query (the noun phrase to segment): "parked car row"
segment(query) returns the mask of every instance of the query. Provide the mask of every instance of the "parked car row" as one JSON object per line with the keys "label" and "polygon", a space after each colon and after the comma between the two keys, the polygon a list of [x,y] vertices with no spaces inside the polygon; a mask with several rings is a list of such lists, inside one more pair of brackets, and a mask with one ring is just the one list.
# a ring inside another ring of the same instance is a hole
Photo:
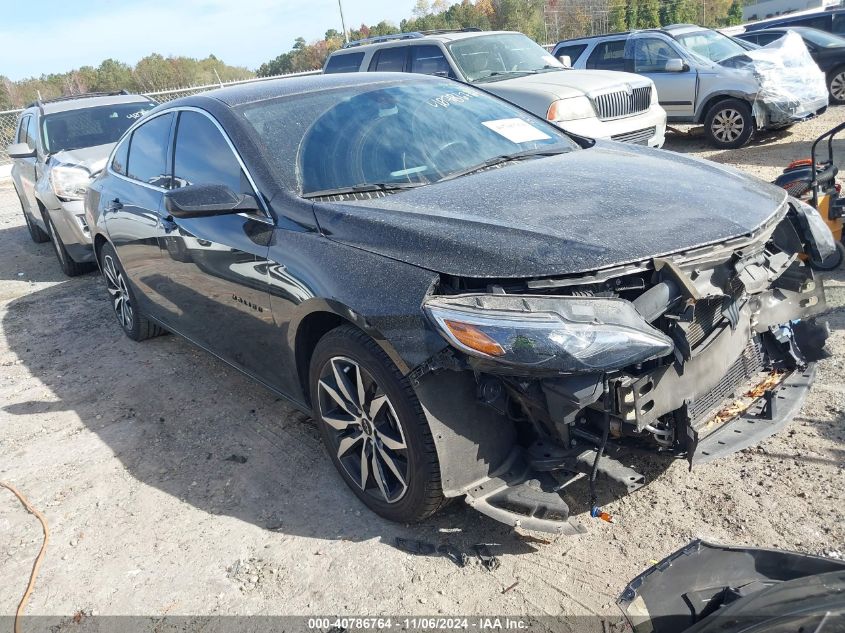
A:
{"label": "parked car row", "polygon": [[[173,331],[217,356],[312,415],[342,479],[369,508],[397,521],[421,521],[456,496],[500,522],[551,532],[573,531],[561,489],[580,476],[588,476],[590,508],[601,517],[598,476],[627,492],[645,483],[631,448],[687,459],[692,465],[719,458],[776,432],[794,416],[808,393],[828,331],[812,317],[825,308],[824,290],[806,260],[830,258],[836,246],[819,212],[778,188],[720,166],[638,145],[592,139],[564,131],[541,108],[534,113],[492,94],[485,81],[379,71],[282,79],[221,89],[156,106],[133,101],[133,119],[93,180],[69,185],[51,168],[57,198],[84,196],[84,221],[118,327],[134,341]],[[550,60],[550,69],[483,66],[487,71],[550,78],[544,100],[579,99],[550,79],[569,75]],[[455,72],[466,72],[464,56],[499,46],[480,37],[449,40]],[[29,115],[46,122],[53,110],[44,103]],[[50,124],[40,123],[45,145],[55,142]],[[421,58],[410,40],[402,64]],[[358,50],[376,60],[391,47]],[[33,160],[19,147],[17,161]]]}
{"label": "parked car row", "polygon": [[766,60],[755,60],[755,52],[719,32],[692,25],[675,25],[663,28],[582,38],[558,43],[553,52],[556,57],[566,57],[575,68],[607,70],[628,70],[644,75],[655,83],[661,106],[666,110],[669,121],[703,124],[706,137],[716,147],[730,149],[745,145],[756,129],[778,129],[823,112],[828,107],[828,98],[820,75],[815,85],[807,82],[819,70],[809,57],[797,68],[792,68],[806,51],[791,48],[780,55],[781,67]]}

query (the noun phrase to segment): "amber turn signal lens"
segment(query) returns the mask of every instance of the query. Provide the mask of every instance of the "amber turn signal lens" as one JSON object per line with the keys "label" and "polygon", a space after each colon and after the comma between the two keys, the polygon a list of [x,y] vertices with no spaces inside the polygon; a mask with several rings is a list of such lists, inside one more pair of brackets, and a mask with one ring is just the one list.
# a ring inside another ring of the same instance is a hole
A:
{"label": "amber turn signal lens", "polygon": [[505,351],[502,346],[478,328],[470,324],[449,320],[444,320],[443,322],[449,330],[452,335],[461,343],[467,347],[490,356],[501,356],[505,355]]}

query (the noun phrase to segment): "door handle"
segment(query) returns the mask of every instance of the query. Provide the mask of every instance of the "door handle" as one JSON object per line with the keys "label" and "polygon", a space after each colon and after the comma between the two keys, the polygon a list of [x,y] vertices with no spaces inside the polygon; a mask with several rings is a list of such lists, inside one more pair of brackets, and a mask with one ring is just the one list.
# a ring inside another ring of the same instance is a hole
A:
{"label": "door handle", "polygon": [[121,210],[123,206],[119,199],[114,199],[106,206],[105,211],[110,212]]}
{"label": "door handle", "polygon": [[169,233],[177,229],[178,225],[176,224],[172,215],[169,215],[165,217],[160,217],[161,225],[165,232],[165,233]]}

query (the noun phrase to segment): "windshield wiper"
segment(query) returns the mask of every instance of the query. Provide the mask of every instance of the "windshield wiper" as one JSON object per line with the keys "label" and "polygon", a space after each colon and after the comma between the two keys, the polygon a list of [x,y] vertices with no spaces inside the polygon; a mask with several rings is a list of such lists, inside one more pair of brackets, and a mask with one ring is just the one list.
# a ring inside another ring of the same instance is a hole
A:
{"label": "windshield wiper", "polygon": [[569,149],[541,150],[534,149],[511,154],[501,155],[493,157],[483,162],[448,175],[435,182],[442,182],[447,181],[464,176],[498,165],[510,162],[515,162],[526,158],[535,157],[552,156],[567,153]]}
{"label": "windshield wiper", "polygon": [[358,193],[374,192],[378,191],[385,192],[397,191],[409,189],[425,185],[430,183],[416,182],[398,182],[396,183],[363,183],[356,185],[335,188],[304,193],[301,197],[306,198],[311,198]]}

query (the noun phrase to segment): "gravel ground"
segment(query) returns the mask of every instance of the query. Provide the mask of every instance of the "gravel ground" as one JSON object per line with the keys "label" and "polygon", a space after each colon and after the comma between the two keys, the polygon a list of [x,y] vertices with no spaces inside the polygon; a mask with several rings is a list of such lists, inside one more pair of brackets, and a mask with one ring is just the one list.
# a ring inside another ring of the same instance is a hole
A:
{"label": "gravel ground", "polygon": [[[615,599],[630,577],[698,536],[724,543],[777,547],[840,557],[845,549],[845,515],[843,511],[845,311],[844,273],[827,280],[834,357],[821,363],[816,385],[800,416],[783,431],[757,447],[689,472],[685,461],[648,467],[650,485],[606,506],[619,520],[614,526],[579,516],[589,531],[581,536],[554,537],[511,530],[457,503],[421,526],[402,526],[379,519],[348,492],[325,454],[313,425],[263,388],[174,335],[136,345],[119,333],[96,274],[68,280],[60,274],[50,245],[31,243],[9,182],[0,187],[0,478],[19,487],[47,517],[53,536],[27,613],[54,616],[54,630],[79,630],[91,614],[140,616],[282,614],[436,615],[509,614],[526,618],[554,616],[534,623],[533,630],[619,630]],[[710,151],[693,131],[671,136],[667,148],[731,164],[770,181],[788,161],[809,154],[809,140],[844,118],[845,108],[833,108],[824,116],[736,151]],[[0,492],[0,615],[13,615],[41,542],[40,526],[6,490]],[[502,566],[490,573],[475,563],[462,569],[443,558],[412,557],[392,546],[396,536],[451,542],[466,549],[478,542],[493,543]],[[38,619],[28,625],[33,631],[46,625]]]}

